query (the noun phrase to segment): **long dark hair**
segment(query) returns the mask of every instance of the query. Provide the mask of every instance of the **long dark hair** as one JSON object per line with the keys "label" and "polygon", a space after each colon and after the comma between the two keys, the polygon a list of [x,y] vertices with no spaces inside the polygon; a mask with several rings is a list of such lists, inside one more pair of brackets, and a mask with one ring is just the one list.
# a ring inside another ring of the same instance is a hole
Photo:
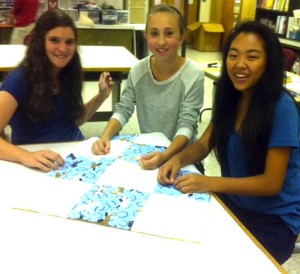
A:
{"label": "long dark hair", "polygon": [[227,147],[229,136],[234,128],[238,102],[241,95],[234,87],[228,75],[226,67],[226,61],[231,44],[236,37],[241,33],[252,33],[260,37],[264,47],[267,61],[265,71],[260,80],[256,85],[255,92],[251,99],[248,111],[240,132],[242,141],[244,145],[245,155],[249,169],[248,171],[250,175],[261,174],[264,170],[267,151],[273,123],[275,107],[280,97],[284,91],[283,85],[284,81],[284,65],[282,47],[275,33],[268,27],[257,22],[250,21],[243,23],[236,28],[229,37],[224,46],[223,51],[223,64],[221,76],[216,85],[216,90],[213,108],[213,117],[214,129],[210,143],[211,147],[214,147],[214,151],[221,166],[222,172],[227,170],[228,166],[227,159]]}
{"label": "long dark hair", "polygon": [[[69,27],[74,31],[75,37],[75,41],[77,44],[78,35],[76,27],[72,19],[60,9],[51,9],[40,15],[32,32],[30,40],[25,57],[21,64],[25,69],[28,82],[28,89],[29,93],[25,96],[24,108],[29,118],[33,121],[45,121],[50,117],[53,112],[52,98],[53,94],[52,88],[53,84],[53,80],[51,70],[52,66],[45,52],[45,35],[51,30],[58,27]],[[84,106],[81,93],[82,91],[82,68],[79,54],[76,49],[74,56],[67,65],[59,72],[58,79],[61,90],[60,96],[63,98],[65,109],[65,114],[68,119],[73,120],[81,116],[84,111]]]}

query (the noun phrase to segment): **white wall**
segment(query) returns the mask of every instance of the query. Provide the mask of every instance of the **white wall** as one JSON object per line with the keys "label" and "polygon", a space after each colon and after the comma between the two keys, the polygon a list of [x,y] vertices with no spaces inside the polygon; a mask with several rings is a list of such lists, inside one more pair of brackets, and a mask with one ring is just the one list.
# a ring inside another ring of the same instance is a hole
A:
{"label": "white wall", "polygon": [[202,22],[209,22],[210,18],[210,12],[211,0],[200,0],[200,4],[199,21]]}

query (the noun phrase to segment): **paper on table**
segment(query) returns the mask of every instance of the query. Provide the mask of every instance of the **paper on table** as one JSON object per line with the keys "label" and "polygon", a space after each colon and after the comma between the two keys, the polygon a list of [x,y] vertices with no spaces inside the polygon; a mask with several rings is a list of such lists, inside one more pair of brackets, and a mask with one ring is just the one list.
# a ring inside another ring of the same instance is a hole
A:
{"label": "paper on table", "polygon": [[[134,142],[140,144],[144,144],[158,146],[167,147],[169,146],[171,142],[163,133],[159,132],[155,132],[153,133],[141,134],[137,136],[134,140]],[[199,173],[199,172],[195,167],[194,165],[189,165],[185,167],[182,169],[190,170],[188,171]]]}
{"label": "paper on table", "polygon": [[185,196],[171,196],[160,194],[152,194],[141,211],[138,215],[132,227],[132,231],[140,232],[164,237],[202,243],[205,238],[208,216],[209,216],[210,202],[200,202],[193,199],[190,199]]}
{"label": "paper on table", "polygon": [[297,94],[294,94],[298,96],[300,95],[300,80],[296,81],[294,81],[286,84],[286,87],[291,91]]}
{"label": "paper on table", "polygon": [[[168,147],[170,143],[170,141],[163,133],[157,132],[153,132],[155,133],[142,134],[138,135],[135,139],[134,137],[134,142],[140,144],[145,144],[157,146],[161,146]],[[96,155],[92,154],[91,149],[94,142],[98,140],[98,137],[92,137],[80,143],[73,152],[74,155],[87,156],[95,157],[99,157],[99,155]],[[130,142],[119,140],[111,140],[111,147],[110,151],[111,152],[106,155],[101,155],[101,157],[107,156],[110,157],[116,157],[120,156],[125,149],[130,145]]]}
{"label": "paper on table", "polygon": [[71,152],[75,155],[88,156],[96,156],[92,153],[91,149],[94,142],[98,140],[98,138],[96,137],[92,137],[92,138],[85,140],[81,142],[80,143],[76,148],[76,149]]}
{"label": "paper on table", "polygon": [[107,155],[107,156],[116,158],[120,156],[126,148],[128,148],[130,144],[130,142],[115,140],[110,141],[111,145],[110,151]]}
{"label": "paper on table", "polygon": [[11,207],[21,209],[27,210],[63,217],[67,217],[69,213],[74,206],[80,199],[80,197],[90,189],[93,185],[67,180],[56,179],[44,176],[42,180],[38,180],[37,178],[29,178],[28,179],[25,185],[23,181],[14,182],[14,188],[15,190],[11,198]]}
{"label": "paper on table", "polygon": [[136,137],[134,141],[136,143],[140,144],[144,144],[158,146],[162,146],[167,147],[169,146],[171,142],[163,133],[159,132],[155,132],[153,133],[141,134]]}
{"label": "paper on table", "polygon": [[157,177],[158,171],[157,169],[153,170],[146,170],[142,169],[139,165],[126,161],[119,159],[117,159],[112,165],[107,168],[104,174],[98,179],[97,184],[101,185],[109,185],[113,186],[124,187],[127,189],[134,189],[139,190],[145,192],[150,192],[152,193],[154,189],[157,184]]}
{"label": "paper on table", "polygon": [[130,144],[129,142],[117,140],[111,140],[110,144],[111,146],[110,151],[111,152],[105,155],[94,155],[91,150],[93,143],[99,139],[96,137],[91,137],[91,138],[80,143],[77,147],[73,152],[74,155],[79,156],[77,155],[91,157],[91,158],[108,157],[119,157],[121,154]]}

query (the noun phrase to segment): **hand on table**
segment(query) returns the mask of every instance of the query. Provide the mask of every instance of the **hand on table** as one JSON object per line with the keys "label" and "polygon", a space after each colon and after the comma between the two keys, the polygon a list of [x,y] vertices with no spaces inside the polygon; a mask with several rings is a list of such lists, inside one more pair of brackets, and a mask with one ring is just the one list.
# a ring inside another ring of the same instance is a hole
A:
{"label": "hand on table", "polygon": [[174,183],[177,175],[181,167],[180,164],[180,162],[175,159],[177,158],[171,158],[171,159],[161,166],[159,170],[157,180],[163,185],[170,185]]}
{"label": "hand on table", "polygon": [[210,191],[209,186],[209,177],[203,175],[197,174],[190,174],[179,176],[178,177],[178,173],[181,167],[180,162],[176,158],[172,158],[163,165],[159,170],[158,176],[157,178],[159,182],[163,185],[169,185],[173,184],[176,189],[183,193],[197,193],[206,192]]}
{"label": "hand on table", "polygon": [[140,159],[140,166],[144,169],[152,170],[157,168],[162,165],[165,161],[165,158],[163,153],[159,152],[153,152],[147,155],[142,155]]}
{"label": "hand on table", "polygon": [[208,187],[208,177],[200,174],[188,174],[179,177],[175,180],[173,184],[176,189],[183,193],[198,193],[209,192],[210,190]]}
{"label": "hand on table", "polygon": [[96,155],[104,155],[109,153],[110,151],[110,140],[102,137],[100,137],[97,141],[93,143],[92,148],[92,153]]}
{"label": "hand on table", "polygon": [[38,151],[32,152],[26,151],[26,152],[22,158],[21,163],[26,166],[32,168],[36,168],[41,170],[45,172],[48,172],[54,169],[55,170],[64,165],[65,163],[64,159],[57,153],[50,150],[40,150]]}

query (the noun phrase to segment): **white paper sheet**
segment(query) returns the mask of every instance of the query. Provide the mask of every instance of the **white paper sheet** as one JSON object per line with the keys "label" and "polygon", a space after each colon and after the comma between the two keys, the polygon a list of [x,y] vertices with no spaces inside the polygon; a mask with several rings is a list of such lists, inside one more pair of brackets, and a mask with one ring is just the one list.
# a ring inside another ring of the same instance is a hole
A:
{"label": "white paper sheet", "polygon": [[142,134],[138,135],[135,139],[134,142],[140,144],[146,144],[151,145],[168,147],[169,146],[171,142],[163,133],[159,132],[153,132],[155,133]]}
{"label": "white paper sheet", "polygon": [[152,194],[147,202],[137,217],[131,229],[133,231],[156,235],[171,238],[201,243],[205,238],[208,216],[209,216],[210,202],[200,202],[193,199],[190,199],[185,196],[171,196],[160,194]]}
{"label": "white paper sheet", "polygon": [[13,187],[15,190],[10,199],[11,207],[21,209],[63,217],[67,217],[74,205],[79,201],[81,196],[93,186],[91,185],[78,182],[59,179],[55,179],[50,177],[44,176],[43,179],[37,180],[37,177],[33,178],[28,178],[29,180],[25,183],[21,181],[15,182]]}
{"label": "white paper sheet", "polygon": [[300,80],[296,81],[294,81],[286,84],[286,86],[288,89],[292,91],[298,96],[300,95]]}
{"label": "white paper sheet", "polygon": [[157,178],[158,170],[146,170],[142,169],[139,165],[121,159],[117,159],[112,165],[107,168],[104,174],[98,179],[97,184],[101,185],[109,185],[113,186],[124,187],[128,189],[134,189],[139,190],[144,192],[148,192],[152,193],[154,189],[157,184]]}
{"label": "white paper sheet", "polygon": [[91,150],[93,143],[98,140],[98,137],[91,137],[90,139],[86,140],[79,144],[75,150],[73,152],[74,155],[79,156],[84,156],[92,158],[107,157],[119,157],[121,154],[130,144],[129,142],[117,140],[111,140],[110,144],[111,148],[109,153],[105,155],[94,155]]}
{"label": "white paper sheet", "polygon": [[82,141],[72,152],[74,155],[89,156],[96,156],[94,155],[93,155],[91,149],[94,142],[98,140],[98,137],[93,137],[87,140]]}
{"label": "white paper sheet", "polygon": [[[119,157],[122,153],[130,144],[130,142],[119,140],[111,140],[110,143],[111,148],[110,149],[110,153],[109,153],[105,155],[96,155],[92,154],[91,149],[94,142],[98,140],[98,137],[91,137],[90,139],[86,140],[79,144],[75,150],[72,152],[76,155],[92,157],[115,157],[115,158]],[[168,147],[171,142],[170,141],[163,133],[155,132],[156,133],[142,134],[138,135],[133,141],[134,143],[141,144],[149,145],[158,146]]]}

